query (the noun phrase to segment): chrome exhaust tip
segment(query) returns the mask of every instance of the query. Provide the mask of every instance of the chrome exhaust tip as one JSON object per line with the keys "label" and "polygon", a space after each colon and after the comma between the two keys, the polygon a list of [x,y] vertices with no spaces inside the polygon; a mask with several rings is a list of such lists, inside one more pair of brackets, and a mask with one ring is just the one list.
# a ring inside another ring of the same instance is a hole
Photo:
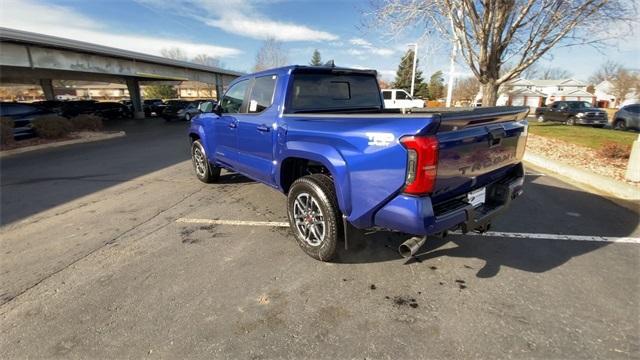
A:
{"label": "chrome exhaust tip", "polygon": [[423,246],[426,241],[427,237],[423,236],[424,237],[413,237],[407,240],[399,246],[398,252],[402,257],[407,258],[414,256],[417,251]]}

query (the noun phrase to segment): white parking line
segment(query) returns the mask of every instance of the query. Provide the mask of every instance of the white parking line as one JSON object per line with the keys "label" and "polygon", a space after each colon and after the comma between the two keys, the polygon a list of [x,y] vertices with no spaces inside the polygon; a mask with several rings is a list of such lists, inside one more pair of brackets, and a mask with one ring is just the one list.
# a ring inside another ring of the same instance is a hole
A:
{"label": "white parking line", "polygon": [[[500,237],[505,238],[539,239],[543,239],[567,241],[583,241],[640,244],[640,237],[621,237],[599,236],[577,235],[546,234],[534,233],[523,233],[501,232],[490,231],[482,234],[471,232],[464,235],[471,236]],[[175,221],[179,223],[196,224],[231,225],[238,226],[256,226],[279,227],[289,227],[289,222],[257,221],[230,220],[212,219],[200,219],[180,218]],[[453,235],[463,235],[460,231],[449,233]]]}
{"label": "white parking line", "polygon": [[[522,233],[500,232],[490,231],[482,234],[470,232],[465,235],[472,236],[481,236],[496,237],[515,238],[538,239],[563,240],[566,241],[590,241],[601,242],[624,243],[629,243],[640,244],[640,238],[636,237],[620,237],[598,236],[576,235],[545,234],[533,233]],[[454,232],[451,234],[462,235],[460,232]]]}
{"label": "white parking line", "polygon": [[202,224],[225,225],[248,226],[258,226],[281,227],[289,227],[289,222],[279,222],[257,221],[228,220],[208,219],[198,219],[178,218],[175,222],[181,223]]}

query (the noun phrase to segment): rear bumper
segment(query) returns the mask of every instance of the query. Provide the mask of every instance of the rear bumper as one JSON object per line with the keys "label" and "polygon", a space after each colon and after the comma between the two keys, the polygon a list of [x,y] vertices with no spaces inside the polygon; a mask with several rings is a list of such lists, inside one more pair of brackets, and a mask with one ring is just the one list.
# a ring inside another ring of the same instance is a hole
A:
{"label": "rear bumper", "polygon": [[377,212],[374,222],[376,226],[416,235],[430,235],[457,228],[467,231],[485,227],[498,215],[508,208],[512,200],[521,195],[524,181],[524,170],[520,163],[510,175],[487,186],[486,203],[475,208],[466,202],[466,195],[436,205],[432,204],[430,197],[419,197],[400,195],[393,199]]}

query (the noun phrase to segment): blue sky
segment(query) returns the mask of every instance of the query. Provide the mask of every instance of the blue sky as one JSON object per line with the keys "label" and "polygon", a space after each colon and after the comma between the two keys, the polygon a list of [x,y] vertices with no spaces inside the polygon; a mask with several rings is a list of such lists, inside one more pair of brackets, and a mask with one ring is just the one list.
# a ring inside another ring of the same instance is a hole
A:
{"label": "blue sky", "polygon": [[[181,47],[190,57],[202,53],[219,58],[227,68],[248,72],[254,64],[255,54],[265,37],[272,36],[282,41],[290,63],[307,64],[315,47],[320,50],[324,60],[334,59],[339,66],[374,68],[386,79],[391,79],[408,42],[415,42],[419,34],[417,30],[392,39],[383,32],[361,29],[363,11],[369,10],[369,1],[255,0],[95,0],[91,1],[71,0],[0,0],[0,18],[2,26],[64,37],[158,55],[162,48]],[[539,62],[541,67],[552,66],[570,70],[576,79],[586,79],[604,60],[612,60],[633,68],[640,68],[640,43],[631,36],[607,48],[606,56],[587,46],[557,49]],[[448,71],[448,50],[441,47],[436,49],[422,42],[419,52],[422,70],[427,75],[439,70]],[[465,72],[464,64],[460,62],[459,71]]]}

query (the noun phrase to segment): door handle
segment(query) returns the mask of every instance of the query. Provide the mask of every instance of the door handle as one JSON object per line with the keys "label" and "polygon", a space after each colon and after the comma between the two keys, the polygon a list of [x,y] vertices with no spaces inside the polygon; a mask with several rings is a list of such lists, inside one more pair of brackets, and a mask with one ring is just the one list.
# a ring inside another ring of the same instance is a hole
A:
{"label": "door handle", "polygon": [[228,125],[229,128],[233,129],[237,128],[237,122],[230,122]]}
{"label": "door handle", "polygon": [[257,130],[261,132],[268,132],[270,131],[270,127],[266,126],[268,125],[262,124],[257,126]]}

